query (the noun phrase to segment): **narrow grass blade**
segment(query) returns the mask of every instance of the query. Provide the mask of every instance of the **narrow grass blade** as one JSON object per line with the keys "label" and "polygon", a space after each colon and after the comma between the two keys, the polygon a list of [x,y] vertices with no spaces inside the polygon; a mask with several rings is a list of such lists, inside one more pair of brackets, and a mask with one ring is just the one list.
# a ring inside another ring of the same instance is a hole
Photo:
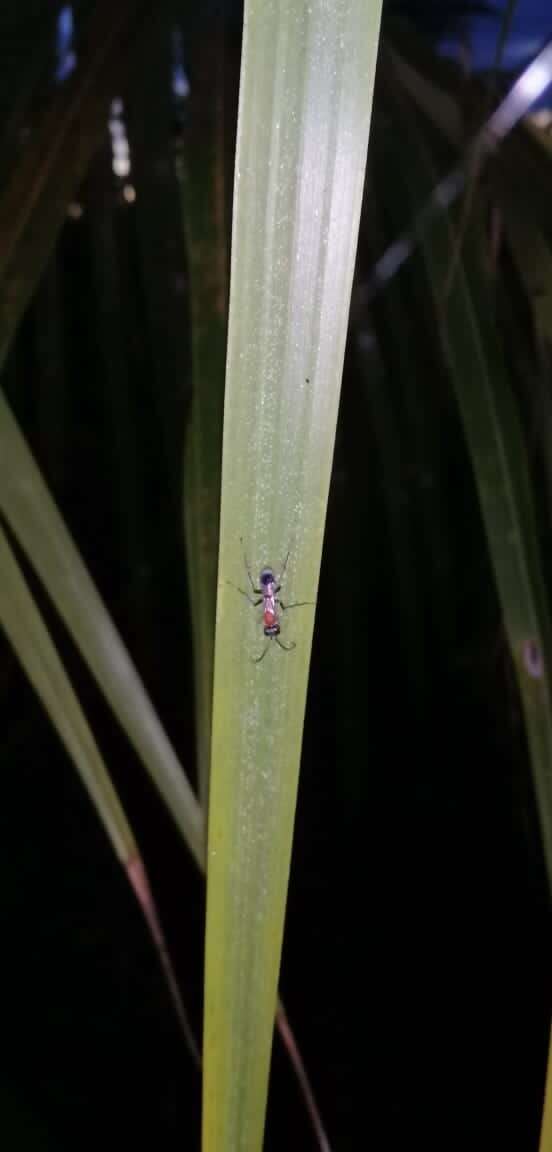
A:
{"label": "narrow grass blade", "polygon": [[[397,413],[397,396],[389,385],[389,375],[384,369],[379,351],[375,346],[364,348],[360,338],[357,343],[355,361],[357,388],[355,411],[348,424],[343,416],[347,446],[356,448],[353,466],[351,450],[348,455],[348,469],[357,480],[357,490],[364,477],[365,461],[366,425],[374,429],[375,450],[386,515],[386,524],[392,557],[394,598],[399,625],[400,639],[408,674],[409,693],[416,703],[415,712],[421,718],[427,705],[427,664],[428,660],[424,608],[416,543],[417,518],[413,514],[411,491],[413,486],[409,444],[405,444]],[[362,558],[358,540],[360,529],[355,537],[349,532],[349,550],[356,552],[354,570],[345,572],[341,599],[345,602],[352,577],[362,580]],[[341,705],[346,717],[350,709],[354,710],[355,683],[343,685],[341,675],[338,691],[346,696]],[[358,700],[356,712],[362,726],[364,721],[362,703]],[[401,353],[396,349],[401,360],[408,350],[405,343]],[[365,698],[365,685],[360,686],[361,700]],[[350,668],[349,679],[354,680],[355,672]],[[351,752],[350,761],[354,763],[356,759]],[[340,520],[340,531],[345,528]]]}
{"label": "narrow grass blade", "polygon": [[[109,476],[109,490],[114,513],[114,533],[117,544],[114,559],[120,569],[125,586],[134,591],[135,574],[143,570],[146,560],[146,546],[142,510],[140,503],[139,451],[136,410],[139,402],[127,345],[127,328],[134,318],[126,318],[120,238],[116,229],[121,210],[114,192],[111,149],[107,140],[92,164],[87,183],[87,224],[91,239],[90,249],[95,306],[91,318],[95,328],[96,340],[100,355],[100,378],[95,385],[99,403],[105,416],[105,430],[102,440],[104,466]],[[138,601],[137,610],[146,626],[144,606]]]}
{"label": "narrow grass blade", "polygon": [[[15,153],[19,151],[25,136],[25,131],[44,98],[45,92],[52,87],[52,75],[54,67],[54,48],[53,37],[56,15],[52,6],[45,6],[38,0],[34,0],[31,4],[3,6],[0,12],[0,43],[3,49],[3,64],[0,79],[0,186],[4,183]],[[29,37],[29,30],[32,26],[33,36]]]}
{"label": "narrow grass blade", "polygon": [[57,653],[20,571],[4,531],[0,525],[0,603],[1,623],[28,676],[54,723],[63,742],[91,796],[117,856],[123,863],[137,854],[137,848],[123,811],[102,761],[94,739],[84,717]]}
{"label": "narrow grass blade", "polygon": [[195,1042],[182,1001],[168,952],[146,871],[133,834],[95,741],[61,661],[18,565],[3,529],[0,524],[0,622],[24,669],[50,717],[89,794],[115,853],[124,869],[141,908],[156,950],[182,1030],[195,1060],[199,1059]]}
{"label": "narrow grass blade", "polygon": [[279,1000],[277,1010],[277,1024],[281,1039],[296,1076],[315,1135],[321,1152],[331,1152],[330,1146],[310,1083],[309,1078],[283,1003]]}
{"label": "narrow grass blade", "polygon": [[[166,545],[165,537],[170,533],[172,552],[165,565],[167,578],[171,579],[170,595],[180,600],[182,593],[180,563],[175,563],[174,542],[176,536],[180,559],[184,565],[184,544],[182,530],[182,443],[184,422],[189,403],[189,370],[190,352],[186,308],[188,296],[186,256],[181,239],[180,199],[177,181],[173,166],[175,118],[174,95],[167,82],[174,67],[171,36],[175,5],[171,2],[159,5],[140,54],[140,66],[129,93],[128,106],[129,134],[132,157],[132,173],[137,192],[132,211],[135,223],[147,351],[152,366],[142,392],[151,414],[151,435],[155,449],[155,467],[165,512],[156,535],[155,548],[161,561]],[[148,461],[142,458],[142,469],[147,469]],[[127,284],[127,291],[133,288],[132,278]],[[143,83],[144,69],[149,83]]]}
{"label": "narrow grass blade", "polygon": [[54,90],[44,106],[0,196],[0,368],[25,309],[34,292],[64,219],[68,202],[82,179],[105,130],[108,104],[114,89],[123,80],[122,70],[129,59],[129,50],[146,7],[142,0],[124,0],[115,7],[106,0],[102,0],[94,8],[83,34],[79,66],[66,85]]}
{"label": "narrow grass blade", "polygon": [[[60,253],[56,251],[49,262],[36,294],[36,334],[37,362],[41,365],[36,387],[37,425],[39,441],[42,447],[44,468],[48,475],[54,492],[61,492],[66,481],[68,418],[66,399],[68,386],[64,345],[65,326],[63,308],[63,294]],[[6,386],[5,395],[10,395]]]}
{"label": "narrow grass blade", "polygon": [[[449,218],[441,214],[421,242],[428,285],[440,323],[445,359],[455,391],[480,502],[481,512],[511,654],[523,706],[549,882],[552,888],[552,715],[549,684],[551,658],[550,625],[538,547],[534,507],[525,446],[508,374],[494,325],[491,296],[482,267],[483,235],[474,216],[466,232],[463,264],[459,267],[443,312],[442,285],[455,238]],[[409,171],[409,187],[419,182],[430,187],[436,177],[426,142],[402,100],[394,112],[409,127],[400,140],[404,148],[397,156],[397,171]]]}
{"label": "narrow grass blade", "polygon": [[549,1049],[544,1096],[544,1105],[539,1147],[539,1152],[549,1152],[552,1147],[552,1029],[550,1035]]}
{"label": "narrow grass blade", "polygon": [[195,67],[185,151],[177,163],[190,281],[193,389],[192,406],[185,447],[184,510],[194,652],[199,799],[206,812],[208,807],[218,547],[228,280],[226,216],[224,126],[224,43],[222,14],[219,9],[199,18],[192,38]]}
{"label": "narrow grass blade", "polygon": [[193,792],[118,633],[77,551],[4,397],[0,392],[0,509],[36,570],[105,697],[169,808],[192,854],[201,867],[204,851],[203,816]]}
{"label": "narrow grass blade", "polygon": [[[318,579],[363,184],[381,5],[360,0],[326,3],[268,5],[248,0],[245,11],[236,168],[225,414],[209,832],[204,1043],[203,1152],[261,1149],[314,612],[308,605],[282,615],[282,640],[297,643],[294,651],[284,653],[263,637],[257,614],[227,581],[247,587],[241,536],[255,573],[268,562],[281,571],[289,549],[281,598],[286,602],[315,600]],[[259,665],[252,663],[267,643],[271,649]]]}
{"label": "narrow grass blade", "polygon": [[[426,189],[426,200],[422,208],[418,204],[412,227],[403,232],[378,260],[372,271],[370,288],[372,296],[378,293],[411,256],[418,242],[434,219],[453,204],[466,187],[468,174],[472,177],[475,170],[495,152],[497,141],[501,142],[503,150],[508,147],[507,137],[548,86],[552,69],[552,42],[545,47],[525,70],[495,110],[471,140],[465,159],[437,183],[436,172],[433,186]],[[427,95],[418,88],[417,101],[427,109]],[[523,166],[523,188],[527,187],[528,173]],[[433,120],[439,119],[441,126],[449,124],[449,120],[434,116]],[[526,156],[527,162],[536,160],[538,165],[540,158],[533,155]],[[409,88],[414,91],[412,83]]]}
{"label": "narrow grass blade", "polygon": [[200,1054],[196,1041],[180,991],[147,874],[142,857],[137,855],[127,861],[126,868],[128,878],[139,903],[152,938],[183,1035],[195,1065],[199,1069],[201,1062]]}
{"label": "narrow grass blade", "polygon": [[550,184],[552,180],[552,144],[548,135],[527,124],[505,140],[495,159],[493,167],[493,187],[499,203],[504,192],[511,204],[516,204],[518,212],[523,216],[528,216],[537,222],[548,243],[552,248],[552,217],[550,211]]}
{"label": "narrow grass blade", "polygon": [[[552,250],[532,212],[522,212],[516,204],[510,201],[506,191],[501,189],[500,216],[505,242],[532,314],[534,345],[519,340],[515,341],[516,361],[524,355],[525,363],[517,369],[527,407],[526,420],[531,446],[535,446],[541,462],[539,477],[544,491],[537,489],[537,496],[545,494],[544,511],[545,539],[543,543],[543,557],[546,563],[547,546],[552,518],[552,456],[550,450],[552,439],[552,395],[550,385],[552,378]],[[507,334],[509,340],[516,331],[516,323],[506,318]]]}
{"label": "narrow grass blade", "polygon": [[[226,215],[226,156],[224,144],[225,65],[226,61],[223,12],[218,7],[208,15],[194,13],[193,28],[186,37],[190,44],[192,84],[183,153],[177,156],[176,168],[180,194],[190,279],[193,392],[192,410],[186,438],[185,461],[184,508],[194,644],[199,799],[204,812],[208,809],[217,574],[227,301],[229,270],[227,264],[228,239]],[[318,1107],[299,1048],[281,1000],[276,1011],[276,1026],[294,1073],[321,1152],[328,1152],[329,1146]]]}
{"label": "narrow grass blade", "polygon": [[[456,100],[444,89],[439,87],[433,76],[433,57],[424,62],[430,66],[424,71],[420,71],[416,57],[412,60],[409,52],[403,56],[392,41],[392,46],[386,46],[385,58],[389,57],[391,76],[400,83],[427,117],[438,126],[444,137],[452,141],[460,151],[464,142],[464,126],[460,103],[460,99]],[[408,45],[411,50],[412,41]]]}
{"label": "narrow grass blade", "polygon": [[[118,634],[48,493],[4,398],[0,395],[0,507],[8,519],[13,516],[12,527],[24,547],[28,540],[28,553],[95,678],[157,786],[200,870],[204,872],[203,816],[185,776]],[[178,989],[140,856],[132,853],[130,842],[125,865],[158,951],[181,1023],[195,1061],[199,1064],[199,1054]],[[13,499],[10,487],[17,475],[20,495]],[[2,472],[6,465],[10,474],[10,484]],[[280,1017],[276,1024],[281,1031]]]}

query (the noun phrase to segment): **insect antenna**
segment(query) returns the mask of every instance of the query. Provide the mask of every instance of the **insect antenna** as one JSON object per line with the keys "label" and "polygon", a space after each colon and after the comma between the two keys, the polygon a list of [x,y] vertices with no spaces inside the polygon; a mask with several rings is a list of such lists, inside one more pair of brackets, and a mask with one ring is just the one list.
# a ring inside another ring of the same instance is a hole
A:
{"label": "insect antenna", "polygon": [[255,586],[251,572],[248,562],[243,540],[240,536],[240,543],[242,547],[245,566],[252,590],[255,594],[261,591],[257,588]]}
{"label": "insect antenna", "polygon": [[282,567],[277,577],[277,583],[280,584],[284,580],[288,562],[290,556],[291,550],[291,543],[290,545]]}

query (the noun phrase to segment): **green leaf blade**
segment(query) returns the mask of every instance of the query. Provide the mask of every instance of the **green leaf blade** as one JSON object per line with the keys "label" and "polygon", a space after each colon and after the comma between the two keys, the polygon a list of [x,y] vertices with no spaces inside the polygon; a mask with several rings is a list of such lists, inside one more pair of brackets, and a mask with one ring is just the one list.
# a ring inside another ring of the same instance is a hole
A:
{"label": "green leaf blade", "polygon": [[246,587],[241,536],[255,577],[267,562],[279,572],[289,548],[290,556],[282,589],[283,603],[316,599],[368,138],[380,5],[349,1],[332,5],[246,4],[238,133],[224,439],[208,863],[203,1152],[261,1148],[311,645],[315,608],[306,606],[282,615],[282,640],[296,642],[296,650],[284,654],[273,644],[260,665],[252,663],[266,644],[256,611],[227,582]]}
{"label": "green leaf blade", "polygon": [[92,734],[59,657],[28,588],[3,530],[0,525],[0,622],[36,692],[42,701],[94,804],[117,856],[125,866],[137,855],[137,846]]}
{"label": "green leaf blade", "polygon": [[169,808],[197,863],[201,867],[204,854],[203,815],[190,785],[159,720],[136,670],[51,497],[5,399],[0,392],[0,509],[39,575],[59,613],[112,709]]}
{"label": "green leaf blade", "polygon": [[[549,683],[552,648],[549,612],[545,593],[527,451],[507,366],[494,322],[492,294],[481,256],[485,243],[479,211],[474,205],[465,233],[461,261],[457,268],[446,300],[442,290],[456,240],[449,215],[438,215],[422,238],[421,249],[428,285],[440,324],[444,358],[455,392],[475,481],[488,548],[523,709],[549,883],[552,887],[552,710]],[[402,151],[396,151],[397,165],[408,164],[409,190],[419,182],[430,187],[436,178],[431,156],[419,126],[401,101],[395,112],[409,124]]]}

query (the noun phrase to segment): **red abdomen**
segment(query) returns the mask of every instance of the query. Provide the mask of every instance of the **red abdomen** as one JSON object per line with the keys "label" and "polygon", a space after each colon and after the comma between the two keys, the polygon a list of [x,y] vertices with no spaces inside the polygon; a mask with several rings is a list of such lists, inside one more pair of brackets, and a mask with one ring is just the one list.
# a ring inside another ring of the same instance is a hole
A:
{"label": "red abdomen", "polygon": [[266,609],[263,614],[264,623],[265,627],[273,627],[276,622],[276,616],[274,612],[270,609]]}

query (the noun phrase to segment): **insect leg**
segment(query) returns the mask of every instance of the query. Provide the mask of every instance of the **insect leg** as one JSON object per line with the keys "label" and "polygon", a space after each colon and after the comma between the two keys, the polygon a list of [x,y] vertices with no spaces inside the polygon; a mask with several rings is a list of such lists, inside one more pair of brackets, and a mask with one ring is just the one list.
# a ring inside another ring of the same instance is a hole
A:
{"label": "insect leg", "polygon": [[300,606],[315,605],[316,602],[294,602],[286,605],[282,601],[278,599],[277,602],[283,611]]}
{"label": "insect leg", "polygon": [[[263,603],[263,596],[257,599],[253,599],[248,592],[240,588],[231,582],[226,580],[226,583],[237,591],[245,597],[249,602],[252,606],[257,607]],[[257,591],[256,588],[252,590]]]}
{"label": "insect leg", "polygon": [[257,658],[252,658],[252,662],[257,664],[261,662],[264,658],[267,652],[270,645],[268,642],[260,656]]}
{"label": "insect leg", "polygon": [[283,650],[287,652],[291,651],[296,648],[296,642],[291,642],[287,644],[283,642],[277,637],[275,637],[277,643],[279,647]]}

